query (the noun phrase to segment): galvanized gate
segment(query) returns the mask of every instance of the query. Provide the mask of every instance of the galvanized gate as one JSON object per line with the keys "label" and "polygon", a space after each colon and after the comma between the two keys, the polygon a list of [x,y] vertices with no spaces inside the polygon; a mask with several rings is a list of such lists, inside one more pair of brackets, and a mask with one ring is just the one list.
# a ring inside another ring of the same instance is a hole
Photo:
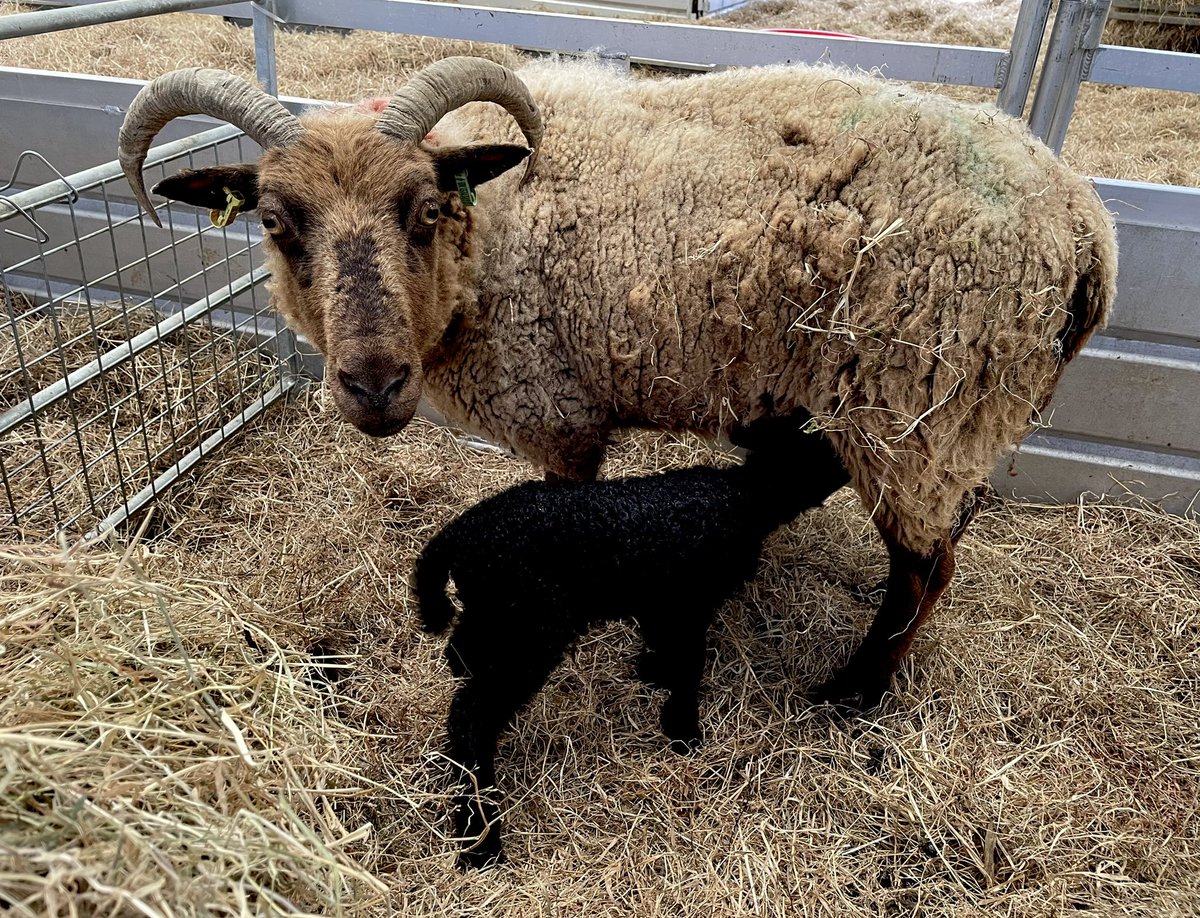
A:
{"label": "galvanized gate", "polygon": [[[0,343],[0,482],[12,526],[31,532],[105,530],[142,507],[221,442],[297,385],[295,338],[269,310],[258,253],[260,235],[246,222],[221,231],[188,209],[162,208],[163,230],[143,221],[115,162],[32,187],[0,200],[0,294],[5,308]],[[151,173],[244,156],[237,129],[221,127],[156,148]],[[18,156],[14,177],[55,171],[39,154]]]}

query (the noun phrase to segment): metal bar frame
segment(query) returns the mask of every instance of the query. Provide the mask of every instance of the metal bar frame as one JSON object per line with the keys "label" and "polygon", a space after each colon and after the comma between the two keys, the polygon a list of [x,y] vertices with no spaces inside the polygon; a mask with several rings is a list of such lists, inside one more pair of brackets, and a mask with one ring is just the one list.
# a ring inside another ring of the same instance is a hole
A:
{"label": "metal bar frame", "polygon": [[[12,523],[84,529],[103,516],[98,532],[133,514],[251,419],[307,383],[294,333],[277,317],[259,316],[265,307],[257,290],[269,272],[259,265],[239,278],[232,269],[235,259],[250,256],[261,238],[243,222],[244,241],[234,229],[210,232],[197,213],[188,213],[191,222],[168,219],[165,239],[149,234],[136,206],[109,194],[122,175],[118,162],[111,162],[74,172],[0,200],[0,224],[29,215],[60,222],[62,237],[49,246],[26,236],[35,253],[14,252],[0,264],[7,316],[20,367],[1,381],[18,388],[0,418],[0,440],[20,447],[0,458],[0,476]],[[176,162],[194,166],[196,153],[242,158],[240,130],[222,125],[154,148],[147,157],[148,168]],[[203,238],[224,248],[223,273],[203,266],[197,276],[177,258]],[[22,350],[24,318],[46,320],[36,346]],[[183,296],[184,285],[198,277],[205,293],[198,301]],[[8,284],[26,277],[40,279],[42,291]],[[141,272],[136,294],[126,289],[127,271]],[[72,259],[80,282],[59,283]],[[201,325],[207,334],[180,338],[178,332]],[[32,296],[32,306],[7,297],[20,291]],[[141,245],[131,246],[128,234],[141,226]],[[154,314],[149,328],[139,315],[145,309]],[[111,265],[94,261],[107,249]]]}
{"label": "metal bar frame", "polygon": [[1007,114],[1017,117],[1022,115],[1031,87],[1053,0],[1023,0],[1019,9],[1010,45],[1009,62],[997,100],[998,107]]}
{"label": "metal bar frame", "polygon": [[0,40],[17,37],[22,37],[81,27],[177,12],[182,12],[222,5],[221,0],[110,0],[107,2],[14,14],[0,19]]}

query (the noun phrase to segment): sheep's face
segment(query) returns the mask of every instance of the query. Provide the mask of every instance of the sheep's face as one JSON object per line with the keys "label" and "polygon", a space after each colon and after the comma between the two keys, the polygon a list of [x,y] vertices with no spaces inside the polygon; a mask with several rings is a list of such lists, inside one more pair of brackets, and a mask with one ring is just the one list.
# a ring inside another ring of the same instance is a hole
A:
{"label": "sheep's face", "polygon": [[319,348],[326,358],[326,377],[340,414],[371,436],[391,436],[409,423],[422,392],[422,359],[437,345],[450,319],[458,291],[458,270],[471,220],[455,192],[457,174],[465,174],[474,186],[519,163],[530,151],[515,145],[486,145],[446,148],[401,143],[374,130],[371,118],[325,115],[305,120],[306,134],[295,144],[265,152],[256,166],[236,166],[183,172],[155,186],[158,194],[210,207],[226,186],[239,191],[260,214],[271,272],[273,301],[292,326]]}

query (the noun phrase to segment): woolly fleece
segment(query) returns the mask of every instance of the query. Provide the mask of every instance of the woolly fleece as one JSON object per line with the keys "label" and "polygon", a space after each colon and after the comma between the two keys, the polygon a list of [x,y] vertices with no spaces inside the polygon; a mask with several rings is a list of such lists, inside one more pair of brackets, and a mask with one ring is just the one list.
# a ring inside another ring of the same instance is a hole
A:
{"label": "woolly fleece", "polygon": [[[986,479],[1001,448],[1022,438],[1047,403],[1064,363],[1107,315],[1115,290],[1116,250],[1112,220],[1089,184],[1066,169],[1014,118],[824,67],[770,67],[659,81],[633,81],[597,66],[540,63],[519,72],[542,109],[547,131],[532,183],[518,192],[512,173],[482,187],[475,211],[478,307],[426,365],[426,392],[445,413],[563,475],[614,426],[635,425],[715,434],[738,422],[806,406],[833,440],[866,506],[911,549],[925,551],[952,529],[965,490]],[[461,139],[517,138],[509,117],[493,106],[475,103],[450,114],[441,123]]]}

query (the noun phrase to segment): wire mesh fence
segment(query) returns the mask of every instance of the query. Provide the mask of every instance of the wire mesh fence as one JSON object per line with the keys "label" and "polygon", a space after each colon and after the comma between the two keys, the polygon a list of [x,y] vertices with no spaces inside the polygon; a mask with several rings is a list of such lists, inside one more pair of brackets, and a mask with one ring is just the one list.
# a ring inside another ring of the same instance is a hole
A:
{"label": "wire mesh fence", "polygon": [[[0,197],[0,294],[5,310],[0,335],[0,486],[10,526],[23,533],[98,533],[121,523],[242,426],[300,384],[295,338],[268,308],[257,228],[242,220],[222,230],[194,210],[161,205],[162,230],[141,219],[116,162]],[[150,183],[186,167],[252,160],[258,151],[234,129],[225,126],[156,149],[148,160],[147,177]]]}

